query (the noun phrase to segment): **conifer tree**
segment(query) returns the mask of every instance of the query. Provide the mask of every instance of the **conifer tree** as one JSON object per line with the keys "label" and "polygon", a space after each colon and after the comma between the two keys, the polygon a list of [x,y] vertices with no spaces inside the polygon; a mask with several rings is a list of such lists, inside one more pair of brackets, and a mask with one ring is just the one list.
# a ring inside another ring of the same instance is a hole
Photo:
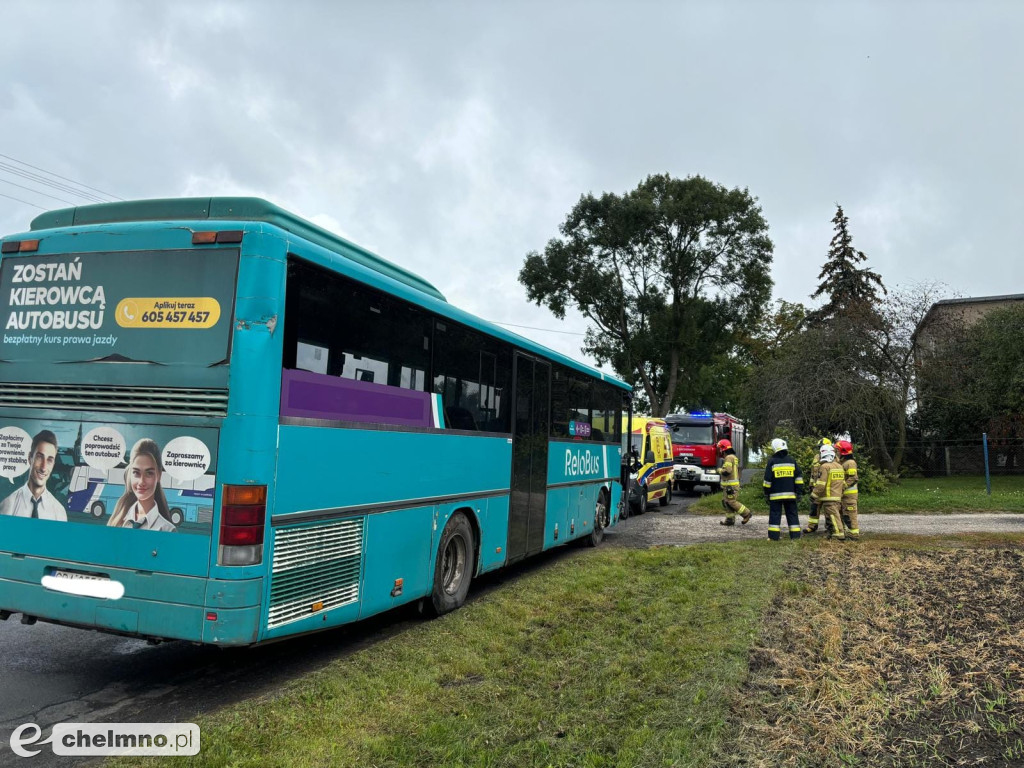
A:
{"label": "conifer tree", "polygon": [[809,319],[816,323],[827,322],[840,316],[871,315],[880,299],[880,294],[887,293],[879,274],[867,268],[858,265],[867,260],[865,254],[852,246],[852,238],[849,232],[848,220],[841,206],[837,204],[837,211],[833,219],[835,234],[831,240],[828,257],[819,275],[820,284],[810,298],[826,297],[826,303],[812,313]]}

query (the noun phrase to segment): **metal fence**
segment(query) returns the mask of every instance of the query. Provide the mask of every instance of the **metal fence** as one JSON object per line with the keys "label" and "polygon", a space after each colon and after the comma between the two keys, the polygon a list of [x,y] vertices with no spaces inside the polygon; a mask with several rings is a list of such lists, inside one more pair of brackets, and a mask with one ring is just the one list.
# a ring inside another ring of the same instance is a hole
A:
{"label": "metal fence", "polygon": [[[909,466],[918,468],[927,476],[966,475],[980,475],[986,473],[985,440],[980,434],[976,440],[942,440],[924,441],[908,446],[905,462]],[[988,441],[988,468],[991,475],[1024,475],[1024,441],[994,439],[990,437]]]}

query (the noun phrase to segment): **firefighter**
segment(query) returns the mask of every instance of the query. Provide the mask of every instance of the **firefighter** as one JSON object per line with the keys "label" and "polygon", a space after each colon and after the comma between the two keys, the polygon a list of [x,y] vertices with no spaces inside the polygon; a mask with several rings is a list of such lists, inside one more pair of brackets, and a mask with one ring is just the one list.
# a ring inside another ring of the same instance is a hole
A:
{"label": "firefighter", "polygon": [[773,453],[766,465],[763,484],[764,494],[769,504],[769,517],[768,536],[770,540],[777,541],[781,539],[781,517],[785,510],[790,539],[800,539],[801,531],[797,509],[797,497],[804,492],[803,480],[799,466],[788,453],[788,445],[784,439],[776,438],[770,443]]}
{"label": "firefighter", "polygon": [[844,528],[840,515],[840,506],[844,485],[845,474],[842,467],[836,460],[836,453],[834,445],[823,445],[819,451],[819,459],[818,476],[812,491],[812,501],[817,503],[819,514],[825,517],[831,527],[828,535],[830,539],[845,540]]}
{"label": "firefighter", "polygon": [[717,447],[718,453],[724,458],[720,471],[723,495],[721,504],[727,516],[719,524],[727,526],[735,526],[735,515],[739,512],[743,525],[750,521],[752,515],[751,511],[739,501],[740,475],[739,461],[730,441],[726,439],[718,440]]}
{"label": "firefighter", "polygon": [[844,487],[841,504],[841,518],[847,529],[847,538],[854,541],[859,540],[858,507],[858,466],[853,454],[853,444],[847,440],[840,440],[835,444],[844,473]]}
{"label": "firefighter", "polygon": [[[818,505],[814,499],[814,495],[811,493],[810,508],[810,514],[807,526],[803,529],[803,533],[808,534],[816,533],[819,522]],[[812,490],[818,479],[820,463],[815,462],[812,466],[810,471],[809,486]],[[826,437],[822,437],[817,444],[817,448],[820,453],[821,446],[828,445],[832,445],[832,441]],[[829,525],[828,520],[826,520],[826,525]]]}

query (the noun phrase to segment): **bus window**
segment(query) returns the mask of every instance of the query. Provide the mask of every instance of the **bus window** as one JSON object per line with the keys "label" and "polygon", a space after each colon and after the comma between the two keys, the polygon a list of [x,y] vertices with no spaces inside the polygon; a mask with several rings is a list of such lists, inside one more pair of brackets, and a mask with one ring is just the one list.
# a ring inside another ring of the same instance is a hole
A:
{"label": "bus window", "polygon": [[482,335],[450,323],[437,322],[435,327],[434,374],[433,391],[441,396],[447,425],[450,429],[507,433],[510,429],[510,404],[505,394],[509,385],[510,350],[502,348]]}
{"label": "bus window", "polygon": [[426,313],[326,270],[296,259],[290,259],[288,271],[285,331],[286,344],[284,366],[367,383],[424,391],[430,360],[431,319]]}

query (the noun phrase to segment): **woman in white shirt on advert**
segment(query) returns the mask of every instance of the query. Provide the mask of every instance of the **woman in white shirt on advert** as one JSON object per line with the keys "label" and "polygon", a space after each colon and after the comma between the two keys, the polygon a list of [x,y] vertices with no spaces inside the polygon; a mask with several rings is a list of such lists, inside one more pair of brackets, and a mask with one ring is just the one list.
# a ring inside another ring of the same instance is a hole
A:
{"label": "woman in white shirt on advert", "polygon": [[131,450],[129,464],[125,471],[125,492],[116,504],[107,526],[171,532],[177,530],[169,519],[169,509],[160,481],[163,472],[159,446],[151,439],[145,438],[138,441]]}

